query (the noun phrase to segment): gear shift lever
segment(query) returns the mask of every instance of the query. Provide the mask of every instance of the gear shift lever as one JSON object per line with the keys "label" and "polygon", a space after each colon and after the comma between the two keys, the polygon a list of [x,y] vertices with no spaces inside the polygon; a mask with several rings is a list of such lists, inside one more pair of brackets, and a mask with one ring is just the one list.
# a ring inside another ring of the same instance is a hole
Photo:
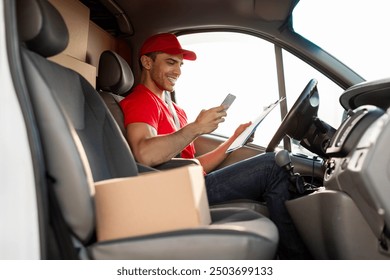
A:
{"label": "gear shift lever", "polygon": [[299,194],[303,194],[305,191],[305,184],[303,179],[300,175],[299,173],[294,173],[293,167],[290,156],[289,152],[285,150],[279,150],[275,155],[275,161],[278,166],[282,168],[285,168],[290,174],[290,181],[292,184],[292,188],[291,190]]}
{"label": "gear shift lever", "polygon": [[293,174],[293,167],[291,163],[291,159],[288,151],[284,150],[281,150],[276,153],[275,158],[276,163],[279,167],[286,168],[289,172]]}

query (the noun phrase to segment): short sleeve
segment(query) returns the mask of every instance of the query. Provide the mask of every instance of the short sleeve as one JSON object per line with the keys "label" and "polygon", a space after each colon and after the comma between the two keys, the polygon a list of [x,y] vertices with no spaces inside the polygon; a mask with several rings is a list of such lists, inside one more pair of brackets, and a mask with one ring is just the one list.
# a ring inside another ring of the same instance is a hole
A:
{"label": "short sleeve", "polygon": [[124,125],[126,128],[128,124],[135,123],[140,123],[138,122],[146,123],[153,127],[157,130],[158,126],[159,118],[159,113],[160,109],[157,103],[147,94],[142,94],[132,93],[127,97],[120,102],[121,108],[124,114]]}

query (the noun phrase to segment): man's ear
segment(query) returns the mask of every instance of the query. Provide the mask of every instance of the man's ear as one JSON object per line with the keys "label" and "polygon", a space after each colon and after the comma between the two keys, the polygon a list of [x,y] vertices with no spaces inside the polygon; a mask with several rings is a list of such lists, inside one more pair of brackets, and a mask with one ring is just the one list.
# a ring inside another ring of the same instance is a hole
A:
{"label": "man's ear", "polygon": [[152,59],[149,57],[145,55],[142,55],[140,59],[142,65],[146,70],[150,70],[152,65]]}

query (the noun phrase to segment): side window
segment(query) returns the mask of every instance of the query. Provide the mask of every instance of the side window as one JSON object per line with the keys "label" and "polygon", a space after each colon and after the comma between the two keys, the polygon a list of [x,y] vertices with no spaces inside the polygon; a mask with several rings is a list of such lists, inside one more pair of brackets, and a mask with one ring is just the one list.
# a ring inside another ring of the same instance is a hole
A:
{"label": "side window", "polygon": [[288,108],[291,108],[293,104],[311,78],[315,78],[318,82],[317,88],[319,93],[320,101],[318,116],[336,129],[340,125],[343,115],[343,109],[339,102],[339,98],[344,90],[324,75],[309,65],[288,52],[283,50],[283,62],[285,75],[286,93],[288,100]]}
{"label": "side window", "polygon": [[[226,137],[231,136],[238,125],[255,119],[265,107],[279,98],[275,52],[274,45],[267,41],[250,35],[230,32],[213,32],[179,36],[182,47],[195,51],[198,57],[196,61],[184,61],[181,76],[176,86],[176,101],[186,110],[189,121],[193,121],[202,109],[206,109],[220,105],[227,94],[232,93],[238,97],[229,109],[227,118],[214,133]],[[326,77],[306,63],[287,52],[283,50],[283,58],[288,109],[290,109],[299,95],[311,78],[317,79],[320,98],[320,106],[319,117],[336,128],[340,124],[343,112],[338,99],[343,90]],[[255,136],[254,144],[266,147],[274,134],[281,121],[281,111],[275,108],[260,125]],[[305,153],[300,147],[295,147],[293,150]]]}
{"label": "side window", "polygon": [[[227,118],[214,133],[227,137],[231,136],[239,125],[255,119],[266,106],[278,99],[278,90],[274,46],[270,43],[253,36],[238,33],[218,32],[212,32],[179,36],[179,40],[183,47],[196,52],[197,56],[197,61],[184,61],[181,77],[176,85],[176,100],[186,111],[190,122],[194,120],[202,109],[206,109],[220,105],[228,93],[235,94],[237,98],[229,109]],[[273,134],[266,125],[275,127],[275,123],[280,123],[280,112],[275,109],[267,118],[267,122],[262,123],[257,132],[254,143],[265,146],[271,138]]]}

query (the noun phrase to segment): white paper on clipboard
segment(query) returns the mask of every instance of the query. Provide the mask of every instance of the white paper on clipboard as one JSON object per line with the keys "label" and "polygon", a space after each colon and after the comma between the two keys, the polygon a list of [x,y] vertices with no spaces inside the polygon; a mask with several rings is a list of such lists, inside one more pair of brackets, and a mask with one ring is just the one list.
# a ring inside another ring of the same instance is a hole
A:
{"label": "white paper on clipboard", "polygon": [[258,126],[265,118],[279,103],[285,99],[284,97],[272,103],[264,109],[260,115],[253,121],[251,125],[244,130],[235,140],[230,146],[225,153],[229,153],[244,146],[247,141],[257,128]]}

